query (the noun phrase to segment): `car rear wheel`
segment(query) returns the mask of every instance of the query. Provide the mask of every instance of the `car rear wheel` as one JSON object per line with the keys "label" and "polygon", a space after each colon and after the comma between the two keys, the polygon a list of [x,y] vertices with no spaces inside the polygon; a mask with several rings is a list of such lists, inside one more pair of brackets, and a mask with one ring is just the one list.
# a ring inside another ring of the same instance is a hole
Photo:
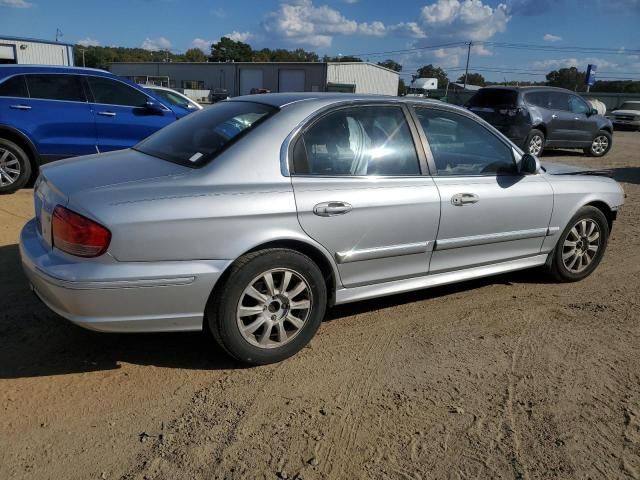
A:
{"label": "car rear wheel", "polygon": [[560,238],[551,258],[550,271],[557,281],[570,282],[581,280],[591,274],[601,261],[608,243],[609,231],[609,224],[603,212],[595,207],[587,206],[580,209],[567,225]]}
{"label": "car rear wheel", "polygon": [[208,323],[215,339],[228,354],[245,363],[255,365],[274,363],[290,357],[307,345],[318,329],[325,313],[327,300],[326,286],[321,271],[313,261],[301,253],[286,249],[266,249],[243,256],[233,265],[224,285],[214,293],[207,307]]}
{"label": "car rear wheel", "polygon": [[27,183],[31,175],[31,164],[29,158],[23,149],[16,144],[8,140],[0,138],[0,194],[12,193],[21,188]]}
{"label": "car rear wheel", "polygon": [[526,139],[525,144],[525,148],[526,152],[536,156],[540,156],[543,152],[545,139],[544,135],[541,131],[536,129],[532,129]]}
{"label": "car rear wheel", "polygon": [[610,133],[606,131],[602,130],[596,136],[593,140],[591,146],[583,151],[588,155],[594,157],[601,157],[607,154],[610,149],[612,145],[612,137]]}

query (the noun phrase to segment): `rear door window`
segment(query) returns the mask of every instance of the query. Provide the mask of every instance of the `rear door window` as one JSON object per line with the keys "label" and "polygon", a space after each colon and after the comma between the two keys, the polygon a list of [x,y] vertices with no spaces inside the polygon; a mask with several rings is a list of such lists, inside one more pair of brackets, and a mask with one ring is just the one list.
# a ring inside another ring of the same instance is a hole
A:
{"label": "rear door window", "polygon": [[145,94],[130,86],[118,81],[102,77],[88,76],[87,79],[94,98],[95,103],[102,104],[136,107],[144,107],[148,98]]}
{"label": "rear door window", "polygon": [[85,102],[86,98],[84,92],[80,79],[77,75],[55,74],[34,74],[25,76],[30,97],[34,99],[42,99],[66,101],[74,101]]}
{"label": "rear door window", "polygon": [[530,92],[525,95],[525,100],[528,104],[543,108],[548,109],[550,100],[547,92]]}
{"label": "rear door window", "polygon": [[6,80],[0,84],[0,97],[12,97],[27,98],[28,96],[25,80],[23,75],[17,75],[19,76],[14,76]]}
{"label": "rear door window", "polygon": [[548,92],[549,100],[549,109],[555,110],[559,110],[570,111],[569,100],[569,94],[562,92]]}

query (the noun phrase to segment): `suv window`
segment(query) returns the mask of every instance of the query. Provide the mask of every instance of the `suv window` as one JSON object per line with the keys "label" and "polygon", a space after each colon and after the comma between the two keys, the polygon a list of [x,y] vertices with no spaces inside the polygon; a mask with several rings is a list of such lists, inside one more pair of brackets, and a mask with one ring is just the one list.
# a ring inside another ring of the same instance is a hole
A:
{"label": "suv window", "polygon": [[570,110],[569,103],[569,94],[562,92],[548,92],[549,102],[549,109],[554,110],[563,110],[568,111]]}
{"label": "suv window", "polygon": [[481,175],[514,174],[516,170],[512,149],[495,135],[474,120],[463,115],[436,109],[416,108],[416,113],[428,140],[439,175]]}
{"label": "suv window", "polygon": [[549,97],[548,92],[530,92],[525,94],[525,101],[529,104],[543,108],[548,109],[550,100]]}
{"label": "suv window", "polygon": [[570,109],[573,113],[580,114],[585,114],[592,110],[583,99],[576,95],[570,95],[569,100],[569,105]]}
{"label": "suv window", "polygon": [[36,99],[42,99],[85,102],[86,100],[80,79],[77,75],[59,74],[30,74],[25,76],[30,97]]}
{"label": "suv window", "polygon": [[28,98],[28,94],[24,77],[25,76],[20,75],[12,77],[0,84],[0,96],[5,97],[17,97]]}
{"label": "suv window", "polygon": [[388,175],[420,175],[419,162],[411,132],[407,124],[403,108],[394,106],[364,106],[340,109],[323,117],[308,128],[303,135],[304,151],[294,152],[294,173],[299,174],[333,176]]}
{"label": "suv window", "polygon": [[130,86],[118,81],[102,77],[88,76],[87,79],[94,97],[95,103],[136,107],[143,107],[146,103],[148,99],[146,95]]}

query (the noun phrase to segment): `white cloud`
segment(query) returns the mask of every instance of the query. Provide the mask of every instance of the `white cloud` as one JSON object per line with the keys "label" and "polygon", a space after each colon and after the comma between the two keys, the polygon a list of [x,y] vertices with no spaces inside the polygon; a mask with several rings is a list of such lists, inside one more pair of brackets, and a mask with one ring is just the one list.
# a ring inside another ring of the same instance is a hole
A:
{"label": "white cloud", "polygon": [[548,59],[541,61],[536,61],[532,63],[532,67],[536,69],[555,69],[576,67],[580,70],[586,70],[588,64],[594,64],[598,65],[598,69],[607,69],[614,70],[620,68],[619,64],[605,60],[605,59],[593,57],[580,58],[570,57],[571,58],[552,59]]}
{"label": "white cloud", "polygon": [[166,50],[170,49],[172,47],[172,43],[166,38],[162,36],[154,39],[147,37],[142,44],[140,48],[151,51]]}
{"label": "white cloud", "polygon": [[326,47],[330,46],[335,35],[351,35],[355,34],[381,36],[386,34],[387,28],[381,21],[375,21],[368,23],[359,23],[346,17],[337,10],[326,5],[316,6],[312,0],[286,0],[279,5],[278,9],[268,14],[265,18],[262,25],[267,33],[283,38],[291,43],[311,45],[317,47]]}
{"label": "white cloud", "polygon": [[29,8],[33,6],[33,4],[25,0],[0,0],[0,7],[21,8]]}
{"label": "white cloud", "polygon": [[409,36],[415,38],[420,39],[427,38],[427,35],[422,28],[417,22],[403,22],[387,27],[387,30],[390,32],[397,33]]}
{"label": "white cloud", "polygon": [[343,0],[344,2],[345,3],[350,4],[354,4],[358,2],[358,0]]}
{"label": "white cloud", "polygon": [[548,33],[543,36],[543,40],[547,42],[557,42],[562,40],[563,38],[560,36],[555,35]]}
{"label": "white cloud", "polygon": [[223,37],[227,37],[231,39],[232,40],[239,42],[243,42],[245,43],[254,37],[253,33],[247,32],[243,32],[233,31],[233,32],[223,35]]}
{"label": "white cloud", "polygon": [[99,46],[100,44],[101,43],[97,40],[89,37],[86,37],[86,38],[78,40],[77,43],[78,44],[85,47],[94,46]]}
{"label": "white cloud", "polygon": [[211,40],[207,40],[200,38],[194,38],[191,43],[192,47],[197,48],[207,53],[211,50],[211,45],[216,42]]}

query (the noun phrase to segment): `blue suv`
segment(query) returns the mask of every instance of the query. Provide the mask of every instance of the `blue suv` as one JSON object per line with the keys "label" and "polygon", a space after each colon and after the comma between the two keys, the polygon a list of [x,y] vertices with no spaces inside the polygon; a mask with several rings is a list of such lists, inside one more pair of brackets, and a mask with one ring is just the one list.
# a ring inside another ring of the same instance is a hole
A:
{"label": "blue suv", "polygon": [[151,92],[106,71],[84,68],[12,65],[0,65],[0,193],[10,193],[24,186],[38,169],[41,164],[63,158],[128,148],[168,124],[192,112],[188,109],[172,105],[154,96]]}

